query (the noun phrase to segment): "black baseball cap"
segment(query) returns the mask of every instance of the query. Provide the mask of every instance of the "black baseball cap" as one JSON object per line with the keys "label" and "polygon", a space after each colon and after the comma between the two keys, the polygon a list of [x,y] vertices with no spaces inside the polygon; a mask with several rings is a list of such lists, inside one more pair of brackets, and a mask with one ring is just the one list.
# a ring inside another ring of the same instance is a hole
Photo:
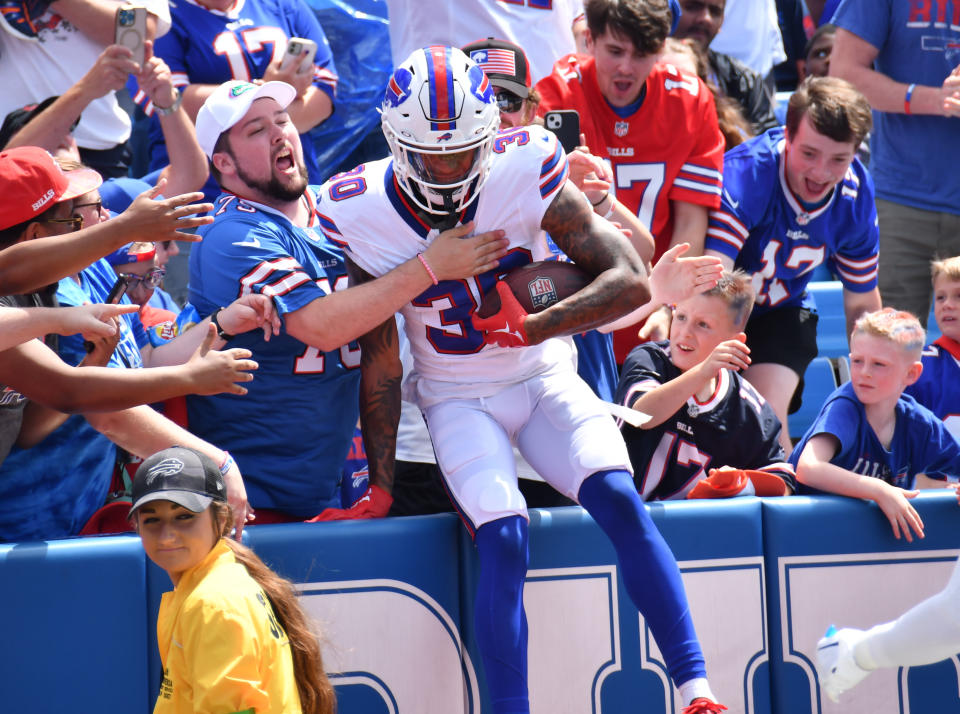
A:
{"label": "black baseball cap", "polygon": [[476,41],[464,46],[462,50],[468,57],[481,67],[492,83],[510,91],[522,98],[528,98],[531,81],[528,60],[522,48],[508,41],[489,37],[483,40]]}
{"label": "black baseball cap", "polygon": [[196,513],[204,511],[213,500],[226,501],[226,488],[218,466],[211,458],[204,454],[189,448],[174,446],[158,452],[146,459],[137,469],[132,486],[132,500],[131,515],[144,504],[159,500],[168,500]]}
{"label": "black baseball cap", "polygon": [[[25,126],[56,100],[59,96],[52,96],[36,104],[31,104],[14,110],[6,115],[0,128],[0,148],[5,147],[16,133]],[[71,127],[71,133],[79,121],[79,120],[78,118]]]}

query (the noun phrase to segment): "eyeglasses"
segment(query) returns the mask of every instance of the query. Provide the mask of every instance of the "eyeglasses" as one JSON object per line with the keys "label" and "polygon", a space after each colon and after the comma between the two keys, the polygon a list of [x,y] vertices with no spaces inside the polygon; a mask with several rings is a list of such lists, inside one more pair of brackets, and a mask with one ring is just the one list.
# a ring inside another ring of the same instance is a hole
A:
{"label": "eyeglasses", "polygon": [[55,218],[47,219],[43,222],[51,223],[71,225],[71,233],[82,229],[83,219],[81,216],[73,216],[68,218]]}
{"label": "eyeglasses", "polygon": [[521,111],[524,99],[506,90],[501,90],[496,93],[495,97],[497,105],[500,111],[513,112]]}
{"label": "eyeglasses", "polygon": [[102,199],[95,202],[86,203],[82,204],[74,204],[73,209],[75,212],[77,209],[84,208],[93,207],[97,215],[99,215],[102,209]]}
{"label": "eyeglasses", "polygon": [[125,273],[120,273],[118,276],[124,279],[127,285],[128,289],[137,289],[143,283],[146,287],[155,288],[160,285],[166,273],[166,269],[158,267],[150,270],[143,276]]}

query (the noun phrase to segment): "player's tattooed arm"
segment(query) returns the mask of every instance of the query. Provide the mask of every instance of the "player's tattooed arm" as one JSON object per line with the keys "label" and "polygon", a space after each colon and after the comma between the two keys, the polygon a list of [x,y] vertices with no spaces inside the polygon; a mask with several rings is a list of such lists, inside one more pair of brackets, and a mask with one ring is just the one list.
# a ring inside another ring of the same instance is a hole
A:
{"label": "player's tattooed arm", "polygon": [[540,226],[548,232],[559,247],[578,265],[596,277],[588,286],[542,312],[529,315],[524,323],[529,342],[536,343],[552,336],[572,334],[597,327],[616,319],[648,301],[650,296],[646,270],[641,259],[626,237],[607,221],[596,215],[581,192],[569,180],[559,192],[544,215]]}
{"label": "player's tattooed arm", "polygon": [[[376,485],[391,494],[394,477],[396,442],[400,411],[400,389],[402,378],[402,367],[399,357],[399,345],[395,318],[391,317],[358,338],[361,349],[360,412],[361,426],[368,464],[371,485]],[[374,280],[372,276],[347,259],[346,264],[351,284],[356,285]]]}

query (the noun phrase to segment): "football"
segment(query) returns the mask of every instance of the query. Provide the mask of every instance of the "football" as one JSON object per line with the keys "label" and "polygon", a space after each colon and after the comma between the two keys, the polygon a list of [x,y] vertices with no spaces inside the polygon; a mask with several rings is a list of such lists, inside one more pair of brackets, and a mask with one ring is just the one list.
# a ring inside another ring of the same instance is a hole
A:
{"label": "football", "polygon": [[[585,271],[572,263],[563,261],[538,261],[516,268],[502,277],[502,281],[507,285],[525,311],[531,313],[539,312],[582,289],[592,281],[593,277]],[[486,318],[500,310],[500,296],[495,290],[491,290],[484,297],[477,311],[479,317]]]}

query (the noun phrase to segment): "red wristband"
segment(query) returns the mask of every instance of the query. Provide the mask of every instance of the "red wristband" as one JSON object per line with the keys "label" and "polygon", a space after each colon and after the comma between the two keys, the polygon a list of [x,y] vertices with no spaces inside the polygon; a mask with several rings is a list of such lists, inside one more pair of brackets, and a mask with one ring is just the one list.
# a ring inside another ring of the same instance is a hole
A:
{"label": "red wristband", "polygon": [[418,253],[417,258],[424,268],[430,277],[434,285],[438,285],[438,280],[435,274],[429,265],[422,253]]}

